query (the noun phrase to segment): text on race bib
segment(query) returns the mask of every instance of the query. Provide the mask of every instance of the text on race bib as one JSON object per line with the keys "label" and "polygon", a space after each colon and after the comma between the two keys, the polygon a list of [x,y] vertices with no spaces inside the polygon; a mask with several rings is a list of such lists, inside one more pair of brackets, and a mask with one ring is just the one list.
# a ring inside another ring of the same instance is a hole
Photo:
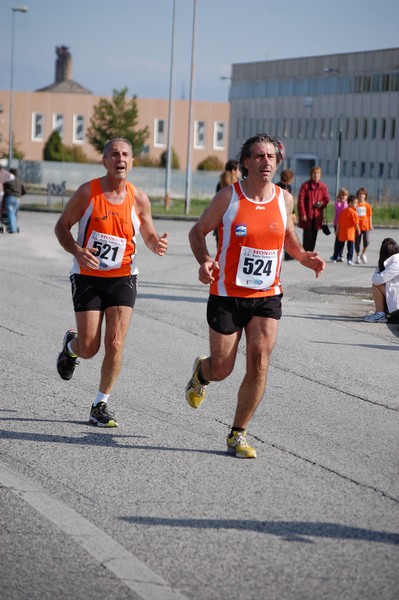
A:
{"label": "text on race bib", "polygon": [[264,250],[242,246],[240,256],[236,277],[236,285],[253,289],[266,290],[272,286],[276,278],[278,258],[278,250]]}
{"label": "text on race bib", "polygon": [[92,254],[97,257],[100,262],[98,269],[101,270],[111,270],[120,268],[126,247],[126,239],[106,234],[93,231],[88,241],[87,247],[95,250],[96,251]]}

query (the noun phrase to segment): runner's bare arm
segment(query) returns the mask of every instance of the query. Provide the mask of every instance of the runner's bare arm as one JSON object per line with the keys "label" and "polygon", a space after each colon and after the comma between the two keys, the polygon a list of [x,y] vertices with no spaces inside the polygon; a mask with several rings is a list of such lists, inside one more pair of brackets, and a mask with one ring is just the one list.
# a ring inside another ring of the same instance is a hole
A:
{"label": "runner's bare arm", "polygon": [[206,242],[206,235],[218,227],[221,222],[230,201],[232,192],[231,187],[226,187],[216,194],[211,202],[197,222],[192,228],[189,233],[189,240],[192,251],[196,259],[200,265],[199,274],[199,279],[202,283],[207,284],[211,283],[214,279],[212,275],[212,271],[219,268],[218,264],[210,255]]}
{"label": "runner's bare arm", "polygon": [[86,182],[77,189],[68,202],[63,211],[55,226],[55,234],[60,244],[65,251],[73,255],[82,267],[87,268],[97,269],[99,264],[98,259],[91,253],[95,250],[83,248],[76,243],[71,232],[72,227],[79,221],[90,199],[90,182]]}

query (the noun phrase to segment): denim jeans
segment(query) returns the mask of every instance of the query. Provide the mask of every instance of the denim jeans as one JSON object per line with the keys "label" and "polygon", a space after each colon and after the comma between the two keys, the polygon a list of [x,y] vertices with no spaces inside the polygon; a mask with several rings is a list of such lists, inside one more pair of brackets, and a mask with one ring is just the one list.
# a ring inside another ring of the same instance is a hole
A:
{"label": "denim jeans", "polygon": [[17,218],[19,206],[19,199],[15,196],[6,196],[5,201],[5,206],[6,214],[8,222],[8,233],[17,233]]}

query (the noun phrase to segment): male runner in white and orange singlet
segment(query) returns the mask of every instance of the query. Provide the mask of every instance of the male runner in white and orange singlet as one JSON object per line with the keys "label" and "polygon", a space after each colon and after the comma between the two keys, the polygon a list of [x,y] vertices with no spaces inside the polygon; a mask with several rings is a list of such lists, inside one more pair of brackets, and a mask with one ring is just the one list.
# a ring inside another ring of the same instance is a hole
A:
{"label": "male runner in white and orange singlet", "polygon": [[[199,264],[199,281],[211,285],[207,311],[210,339],[210,356],[197,358],[194,363],[192,377],[186,387],[186,400],[192,408],[198,408],[204,399],[206,386],[212,381],[221,381],[231,373],[234,367],[238,346],[243,330],[246,336],[246,373],[239,389],[236,409],[231,431],[227,437],[227,452],[241,458],[256,458],[256,450],[246,442],[246,430],[264,393],[271,352],[275,344],[281,311],[282,286],[279,279],[284,249],[304,266],[314,270],[317,278],[324,268],[326,262],[315,252],[305,252],[296,235],[292,219],[293,195],[271,183],[277,167],[284,157],[284,148],[280,141],[265,134],[260,134],[247,140],[242,146],[239,158],[240,170],[244,178],[217,193],[189,234],[191,249]],[[218,227],[219,241],[215,260],[209,253],[205,239],[207,234]]]}
{"label": "male runner in white and orange singlet", "polygon": [[[107,408],[108,398],[121,369],[123,349],[136,297],[137,277],[138,271],[136,263],[136,236],[139,231],[147,247],[157,255],[164,256],[168,246],[167,233],[159,236],[154,228],[148,196],[144,192],[127,181],[127,176],[133,165],[133,153],[130,141],[120,138],[115,138],[106,143],[103,152],[103,164],[107,172],[103,177],[86,182],[77,189],[66,206],[55,227],[55,233],[62,247],[74,257],[70,277],[77,329],[68,330],[64,337],[62,350],[58,357],[57,368],[59,375],[66,380],[71,380],[79,357],[86,359],[93,357],[100,350],[102,325],[105,318],[105,329],[104,340],[105,352],[102,364],[99,390],[90,410],[90,422],[101,427],[114,427],[118,424]],[[70,230],[78,222],[78,230],[76,242]]]}

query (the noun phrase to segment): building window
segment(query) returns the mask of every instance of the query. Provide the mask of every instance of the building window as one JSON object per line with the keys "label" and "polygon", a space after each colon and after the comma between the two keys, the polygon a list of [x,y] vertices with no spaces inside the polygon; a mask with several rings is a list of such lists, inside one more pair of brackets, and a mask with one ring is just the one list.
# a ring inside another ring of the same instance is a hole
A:
{"label": "building window", "polygon": [[44,115],[41,113],[33,113],[32,118],[32,140],[37,141],[43,141],[44,137]]}
{"label": "building window", "polygon": [[368,121],[365,117],[363,120],[362,129],[362,137],[363,139],[367,139],[368,133]]}
{"label": "building window", "polygon": [[164,146],[165,144],[165,120],[163,119],[155,119],[154,126],[154,146]]}
{"label": "building window", "polygon": [[223,122],[216,121],[214,124],[214,149],[219,150],[223,150],[225,147],[225,123]]}
{"label": "building window", "polygon": [[390,180],[393,176],[393,163],[391,162],[388,163],[387,172],[387,176]]}
{"label": "building window", "polygon": [[73,143],[82,143],[84,140],[84,116],[82,115],[74,115],[73,118]]}
{"label": "building window", "polygon": [[384,163],[380,162],[379,164],[378,175],[380,177],[382,177],[384,173]]}
{"label": "building window", "polygon": [[396,120],[393,118],[391,118],[390,127],[390,138],[391,140],[395,139],[396,135]]}
{"label": "building window", "polygon": [[352,177],[356,176],[356,161],[352,161],[351,164],[351,175]]}
{"label": "building window", "polygon": [[326,136],[326,125],[325,120],[323,117],[321,120],[321,127],[320,135],[323,140]]}
{"label": "building window", "polygon": [[381,139],[385,139],[386,135],[386,118],[382,118],[381,121]]}
{"label": "building window", "polygon": [[305,120],[305,130],[304,137],[305,139],[309,139],[310,121],[309,117],[308,119],[307,117]]}
{"label": "building window", "polygon": [[345,160],[343,162],[343,175],[346,176],[348,175],[348,162],[349,161]]}
{"label": "building window", "polygon": [[357,140],[359,136],[359,120],[360,119],[356,118],[354,120],[354,136],[353,136],[355,140]]}
{"label": "building window", "polygon": [[345,139],[348,140],[350,135],[350,118],[345,118]]}
{"label": "building window", "polygon": [[318,119],[314,118],[316,119],[313,119],[313,130],[312,135],[313,139],[316,139],[318,136]]}
{"label": "building window", "polygon": [[59,134],[61,138],[61,140],[64,140],[64,116],[61,114],[54,113],[53,116],[53,131],[57,131]]}
{"label": "building window", "polygon": [[360,166],[360,176],[363,177],[365,176],[366,172],[366,163],[363,161],[361,161]]}
{"label": "building window", "polygon": [[297,138],[302,138],[303,134],[302,131],[302,120],[300,117],[297,122]]}
{"label": "building window", "polygon": [[370,177],[374,177],[374,174],[375,164],[372,160],[369,165],[369,171]]}
{"label": "building window", "polygon": [[195,121],[194,130],[194,147],[197,148],[204,148],[205,146],[205,122],[203,121]]}
{"label": "building window", "polygon": [[372,119],[371,128],[371,139],[376,139],[377,133],[377,119],[375,118]]}

